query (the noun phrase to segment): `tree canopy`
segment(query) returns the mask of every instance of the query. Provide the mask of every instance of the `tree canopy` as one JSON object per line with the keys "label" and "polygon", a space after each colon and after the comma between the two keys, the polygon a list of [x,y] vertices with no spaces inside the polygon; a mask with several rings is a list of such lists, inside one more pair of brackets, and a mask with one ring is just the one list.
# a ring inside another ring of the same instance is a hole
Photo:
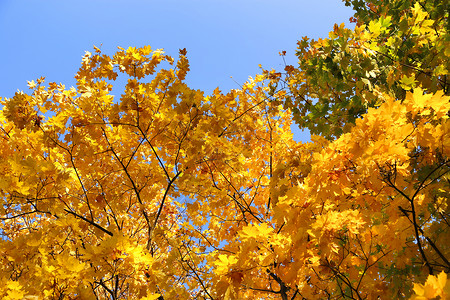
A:
{"label": "tree canopy", "polygon": [[370,107],[378,107],[383,100],[383,94],[389,94],[400,100],[405,98],[405,91],[418,87],[433,93],[442,90],[446,95],[450,95],[450,83],[447,78],[449,73],[450,41],[449,33],[450,25],[448,20],[449,8],[448,1],[425,1],[407,0],[379,1],[345,0],[346,5],[352,5],[356,15],[350,20],[356,23],[354,29],[345,28],[344,24],[336,25],[327,38],[314,41],[305,37],[299,41],[297,55],[300,64],[296,68],[289,66],[286,70],[289,75],[283,82],[293,93],[284,101],[293,111],[296,121],[300,126],[309,128],[313,134],[321,134],[327,137],[336,137],[344,132]]}
{"label": "tree canopy", "polygon": [[[224,93],[217,89],[210,95],[190,88],[184,81],[189,68],[186,49],[181,49],[176,59],[150,47],[122,49],[109,56],[96,47],[83,57],[74,88],[40,79],[29,82],[30,93],[17,92],[14,97],[2,99],[0,165],[0,281],[1,299],[410,299],[444,299],[450,295],[450,244],[449,172],[450,128],[448,4],[438,1],[343,1],[355,8],[354,30],[336,25],[328,38],[313,41],[303,38],[298,45],[298,66],[286,66],[285,71],[265,70],[238,88]],[[312,131],[311,141],[304,143],[293,141],[291,122]],[[118,97],[114,85],[125,84]]]}

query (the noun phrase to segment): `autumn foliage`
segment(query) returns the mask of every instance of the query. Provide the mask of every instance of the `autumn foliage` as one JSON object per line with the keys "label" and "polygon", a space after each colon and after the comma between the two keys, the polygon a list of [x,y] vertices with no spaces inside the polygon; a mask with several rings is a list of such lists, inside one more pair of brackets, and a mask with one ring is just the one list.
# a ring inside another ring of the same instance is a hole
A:
{"label": "autumn foliage", "polygon": [[[266,71],[226,94],[217,89],[211,95],[189,88],[184,81],[189,69],[186,49],[180,50],[177,60],[151,47],[120,49],[112,56],[103,54],[98,47],[84,55],[74,88],[41,79],[29,82],[30,93],[19,92],[12,98],[2,99],[1,123],[0,178],[0,299],[419,299],[445,299],[450,297],[450,209],[448,205],[450,178],[450,140],[448,64],[449,35],[445,26],[449,11],[432,10],[431,1],[390,1],[398,10],[386,9],[376,1],[345,1],[354,4],[356,29],[336,26],[327,40],[299,42],[299,66],[286,66],[286,72]],[[306,143],[294,141],[290,126],[293,120],[317,133]],[[407,52],[399,50],[408,37],[415,41]],[[117,92],[115,84],[122,82],[125,88]],[[416,66],[406,61],[415,55]],[[406,26],[412,30],[406,37]]]}

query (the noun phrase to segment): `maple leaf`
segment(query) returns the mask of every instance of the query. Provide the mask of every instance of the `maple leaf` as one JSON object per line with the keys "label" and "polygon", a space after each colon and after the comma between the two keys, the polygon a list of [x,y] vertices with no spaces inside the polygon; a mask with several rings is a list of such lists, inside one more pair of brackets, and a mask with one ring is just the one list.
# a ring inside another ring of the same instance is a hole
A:
{"label": "maple leaf", "polygon": [[179,50],[179,54],[184,56],[188,53],[187,52],[186,48],[181,49]]}
{"label": "maple leaf", "polygon": [[415,293],[410,299],[420,300],[433,299],[440,297],[440,299],[447,299],[450,295],[450,279],[447,279],[447,274],[443,271],[436,276],[429,275],[425,283],[426,284],[418,284],[414,283],[414,287],[413,289]]}
{"label": "maple leaf", "polygon": [[155,300],[160,299],[161,295],[159,294],[151,294],[153,295],[148,295],[141,298],[138,300]]}
{"label": "maple leaf", "polygon": [[273,228],[272,228],[265,223],[261,223],[263,224],[256,225],[252,224],[247,226],[243,228],[240,235],[246,238],[255,238],[259,236],[263,236],[267,237],[269,234],[273,232]]}
{"label": "maple leaf", "polygon": [[28,81],[27,84],[30,89],[34,89],[37,85],[34,81],[33,79],[32,81]]}
{"label": "maple leaf", "polygon": [[405,75],[403,75],[400,81],[401,86],[406,90],[409,90],[415,87],[415,83],[416,81],[414,76],[409,77]]}
{"label": "maple leaf", "polygon": [[238,259],[236,258],[237,257],[220,254],[218,257],[218,261],[215,262],[216,268],[215,272],[218,274],[222,274],[227,273],[230,268],[230,266],[232,266],[237,263]]}

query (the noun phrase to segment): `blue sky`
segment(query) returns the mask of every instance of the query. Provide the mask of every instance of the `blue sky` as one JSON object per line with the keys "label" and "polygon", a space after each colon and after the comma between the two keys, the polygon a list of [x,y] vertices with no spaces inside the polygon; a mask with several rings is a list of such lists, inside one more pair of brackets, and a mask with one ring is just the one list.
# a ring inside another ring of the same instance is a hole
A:
{"label": "blue sky", "polygon": [[[223,92],[240,86],[247,78],[260,72],[259,63],[266,69],[283,67],[283,61],[278,52],[287,51],[286,62],[296,65],[295,51],[297,42],[303,35],[313,38],[326,37],[336,23],[347,23],[353,12],[339,0],[189,0],[147,1],[137,0],[0,0],[0,97],[12,97],[17,90],[27,90],[26,82],[42,76],[46,76],[46,82],[53,81],[62,83],[69,87],[75,84],[73,77],[80,66],[81,58],[85,51],[92,51],[94,44],[108,54],[113,54],[118,46],[125,47],[150,45],[153,49],[164,48],[166,53],[176,57],[180,48],[187,48],[191,71],[186,77],[190,87],[203,90],[208,94],[218,86]],[[309,135],[296,130],[296,139],[308,140]]]}

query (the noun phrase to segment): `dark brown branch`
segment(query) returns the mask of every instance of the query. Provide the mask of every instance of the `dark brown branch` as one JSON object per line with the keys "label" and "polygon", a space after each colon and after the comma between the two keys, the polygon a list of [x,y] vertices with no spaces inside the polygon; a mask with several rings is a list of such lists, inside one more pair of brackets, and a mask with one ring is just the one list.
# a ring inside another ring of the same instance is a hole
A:
{"label": "dark brown branch", "polygon": [[182,172],[180,170],[169,182],[164,194],[156,216],[154,221],[152,229],[156,228],[157,223],[163,208],[164,204],[165,201],[171,187],[175,180],[180,176]]}
{"label": "dark brown branch", "polygon": [[84,217],[83,216],[76,213],[67,209],[63,209],[68,213],[74,215],[74,216],[83,220],[100,230],[107,234],[111,236],[113,236],[113,233],[106,229],[94,222]]}
{"label": "dark brown branch", "polygon": [[[103,133],[106,141],[107,142],[110,149],[114,156],[121,166],[127,177],[132,185],[134,191],[138,201],[143,206],[143,202],[140,196],[140,192],[133,179],[132,179],[127,167],[128,166],[125,166],[123,162],[118,156],[114,149],[110,143],[108,138],[104,129],[102,128]],[[147,250],[151,249],[150,248],[151,238],[151,231],[152,229],[150,223],[150,219],[147,213],[144,208],[143,213],[143,215],[147,224],[148,228],[149,236],[148,235]],[[138,144],[141,145],[141,143]]]}
{"label": "dark brown branch", "polygon": [[288,292],[290,288],[282,281],[282,279],[268,269],[266,271],[272,279],[273,278],[280,286],[280,291],[275,293],[279,293],[282,299],[283,300],[288,300],[288,297],[287,292]]}

